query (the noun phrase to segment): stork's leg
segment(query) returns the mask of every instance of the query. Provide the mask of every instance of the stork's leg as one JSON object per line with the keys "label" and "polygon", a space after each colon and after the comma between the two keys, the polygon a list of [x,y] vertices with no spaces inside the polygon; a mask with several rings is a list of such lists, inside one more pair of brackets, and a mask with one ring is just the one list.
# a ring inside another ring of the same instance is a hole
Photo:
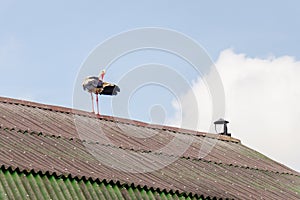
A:
{"label": "stork's leg", "polygon": [[94,110],[94,102],[92,101],[94,101],[92,92],[91,94],[92,106],[92,112],[95,113]]}
{"label": "stork's leg", "polygon": [[99,115],[99,107],[98,94],[96,92],[96,96],[97,110],[97,115]]}

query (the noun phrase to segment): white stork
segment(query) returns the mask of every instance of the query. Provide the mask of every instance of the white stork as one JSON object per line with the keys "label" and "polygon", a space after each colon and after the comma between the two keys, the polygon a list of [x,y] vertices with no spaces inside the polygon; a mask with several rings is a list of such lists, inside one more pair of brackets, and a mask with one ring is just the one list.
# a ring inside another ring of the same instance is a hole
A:
{"label": "white stork", "polygon": [[98,116],[99,114],[99,108],[98,95],[117,95],[118,92],[120,92],[120,88],[117,85],[105,82],[104,81],[105,70],[102,70],[98,77],[92,76],[87,77],[83,82],[83,89],[88,91],[91,95],[92,103],[92,111],[94,114],[94,106],[93,97],[93,93],[96,95],[97,111]]}

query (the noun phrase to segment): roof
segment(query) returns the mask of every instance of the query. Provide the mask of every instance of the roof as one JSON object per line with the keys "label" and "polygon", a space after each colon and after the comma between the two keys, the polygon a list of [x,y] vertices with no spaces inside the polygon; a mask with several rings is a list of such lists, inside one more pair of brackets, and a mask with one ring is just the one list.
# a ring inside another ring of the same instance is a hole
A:
{"label": "roof", "polygon": [[33,171],[25,171],[13,170],[10,168],[6,169],[2,166],[0,173],[0,191],[6,191],[4,192],[0,192],[0,200],[11,199],[54,199],[114,199],[112,200],[121,199],[163,199],[174,200],[187,198],[188,199],[199,199],[196,197],[189,197],[174,193],[170,194],[165,191],[150,190],[146,188],[136,187],[125,184],[121,185],[120,183],[106,182],[105,180],[101,182],[99,180],[95,181],[88,179],[81,180],[76,178],[60,176],[55,173],[51,174],[48,173],[44,174]]}
{"label": "roof", "polygon": [[147,190],[196,197],[247,199],[257,197],[279,199],[300,199],[300,174],[289,168],[268,158],[260,153],[245,146],[237,139],[227,136],[200,132],[165,126],[147,124],[142,122],[107,116],[98,116],[83,111],[6,98],[0,98],[0,161],[1,169],[23,172],[29,172],[33,171],[38,174],[49,174],[81,180],[87,180],[100,183],[104,182],[122,186],[127,185],[136,188],[143,188]]}

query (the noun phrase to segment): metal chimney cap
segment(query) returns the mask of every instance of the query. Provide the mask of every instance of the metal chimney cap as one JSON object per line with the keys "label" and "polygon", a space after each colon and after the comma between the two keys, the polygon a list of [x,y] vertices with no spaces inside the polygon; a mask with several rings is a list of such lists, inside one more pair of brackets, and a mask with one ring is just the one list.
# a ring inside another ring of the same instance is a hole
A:
{"label": "metal chimney cap", "polygon": [[220,118],[220,119],[214,122],[214,124],[226,124],[230,122],[228,121],[227,121],[222,118]]}

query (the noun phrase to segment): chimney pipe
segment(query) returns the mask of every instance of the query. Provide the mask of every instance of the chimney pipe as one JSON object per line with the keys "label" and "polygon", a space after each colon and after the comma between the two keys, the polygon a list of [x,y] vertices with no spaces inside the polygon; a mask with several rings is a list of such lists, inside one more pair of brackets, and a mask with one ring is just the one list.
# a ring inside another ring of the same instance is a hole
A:
{"label": "chimney pipe", "polygon": [[[221,118],[220,119],[214,122],[215,126],[215,129],[218,134],[230,136],[232,135],[229,133],[228,132],[227,124],[230,122],[225,120]],[[222,133],[218,133],[216,127],[218,125],[222,125],[223,123],[223,131]]]}

